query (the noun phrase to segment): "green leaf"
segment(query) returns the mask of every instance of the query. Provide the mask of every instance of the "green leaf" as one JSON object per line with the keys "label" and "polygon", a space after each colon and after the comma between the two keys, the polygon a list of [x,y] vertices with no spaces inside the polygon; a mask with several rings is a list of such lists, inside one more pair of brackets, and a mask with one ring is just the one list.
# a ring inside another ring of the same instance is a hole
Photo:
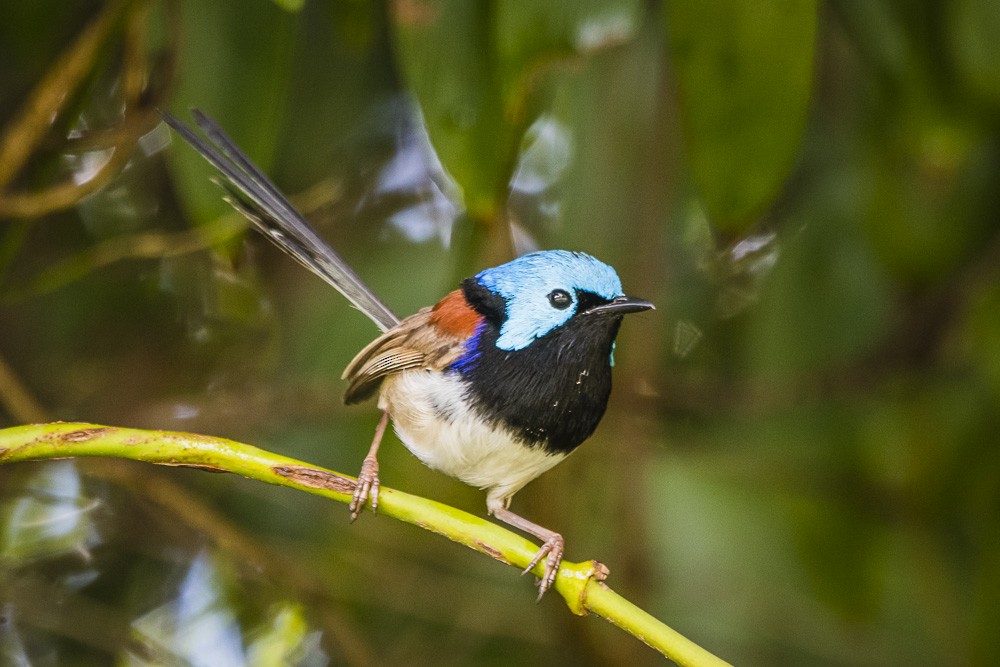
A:
{"label": "green leaf", "polygon": [[973,90],[995,107],[1000,107],[1000,41],[996,38],[1000,30],[1000,4],[993,0],[954,0],[944,5],[949,15],[949,35],[958,73]]}
{"label": "green leaf", "polygon": [[[201,108],[216,119],[247,153],[266,171],[275,151],[276,132],[263,129],[277,127],[285,111],[288,74],[291,68],[297,18],[281,11],[269,3],[207,3],[188,0],[183,7],[183,38],[177,89],[171,101],[172,112],[190,122],[189,107]],[[204,223],[228,210],[217,189],[205,184],[213,171],[197,153],[185,147],[170,153],[170,164],[176,185],[192,219]]]}
{"label": "green leaf", "polygon": [[631,38],[638,26],[641,4],[635,0],[572,2],[469,2],[465,0],[431,0],[397,4],[393,20],[398,63],[408,85],[420,104],[431,141],[446,169],[462,188],[466,206],[474,219],[493,219],[503,205],[523,135],[549,99],[555,87],[572,72],[564,65]]}
{"label": "green leaf", "polygon": [[394,24],[396,30],[397,58],[410,88],[420,102],[430,138],[447,170],[463,189],[468,209],[475,215],[492,216],[506,179],[506,165],[516,145],[516,138],[504,122],[497,67],[492,56],[489,7],[482,3],[459,0],[440,0],[436,2],[402,3],[397,7]]}
{"label": "green leaf", "polygon": [[550,71],[565,74],[566,70],[557,65],[570,63],[599,51],[631,40],[638,29],[642,13],[642,5],[636,0],[618,0],[614,2],[603,0],[554,0],[547,2],[528,2],[507,0],[496,4],[495,20],[496,30],[496,44],[502,69],[501,73],[504,97],[509,113],[518,109],[524,97],[541,84],[542,75]]}
{"label": "green leaf", "polygon": [[294,13],[300,11],[304,5],[305,0],[272,0],[275,4],[286,11]]}
{"label": "green leaf", "polygon": [[699,3],[674,1],[668,4],[667,25],[679,87],[679,99],[686,142],[697,186],[714,223],[730,229],[743,230],[777,195],[790,170],[802,135],[810,96],[817,10],[815,0],[777,0],[767,3],[744,0],[706,0]]}

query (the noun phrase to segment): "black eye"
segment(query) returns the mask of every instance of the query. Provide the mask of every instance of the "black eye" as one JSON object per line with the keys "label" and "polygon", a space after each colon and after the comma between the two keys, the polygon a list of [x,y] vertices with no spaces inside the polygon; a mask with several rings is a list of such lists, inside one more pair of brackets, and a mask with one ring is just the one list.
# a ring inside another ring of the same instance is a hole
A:
{"label": "black eye", "polygon": [[561,310],[568,308],[572,303],[572,298],[567,291],[560,289],[556,289],[548,294],[548,298],[551,305],[555,308]]}

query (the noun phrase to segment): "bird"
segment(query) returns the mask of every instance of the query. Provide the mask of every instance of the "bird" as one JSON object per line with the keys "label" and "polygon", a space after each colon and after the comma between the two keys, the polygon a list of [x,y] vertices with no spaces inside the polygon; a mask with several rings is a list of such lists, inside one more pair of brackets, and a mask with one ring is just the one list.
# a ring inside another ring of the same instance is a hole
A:
{"label": "bird", "polygon": [[165,111],[163,120],[220,172],[226,200],[283,251],[341,292],[354,306],[370,318],[382,332],[347,365],[342,378],[347,381],[344,403],[356,404],[378,395],[379,420],[349,505],[352,523],[367,504],[376,512],[380,485],[377,453],[390,420],[400,441],[425,465],[486,491],[487,514],[543,542],[523,573],[531,572],[544,558],[543,574],[538,581],[538,601],[556,580],[565,548],[564,537],[511,511],[511,499],[519,489],[566,458],[595,431],[604,414],[611,390],[616,335],[625,315],[654,309],[652,302],[625,294],[615,269],[586,253],[563,250],[545,250],[528,253],[468,278],[436,303],[400,320],[316,232],[273,183],[208,115],[196,109],[191,111],[201,134]]}

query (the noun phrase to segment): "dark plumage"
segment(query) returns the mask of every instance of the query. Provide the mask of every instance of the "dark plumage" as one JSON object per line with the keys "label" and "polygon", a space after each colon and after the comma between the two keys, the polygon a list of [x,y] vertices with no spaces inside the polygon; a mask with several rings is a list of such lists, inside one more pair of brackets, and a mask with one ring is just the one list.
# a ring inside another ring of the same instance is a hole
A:
{"label": "dark plumage", "polygon": [[[526,447],[540,447],[555,453],[569,453],[593,433],[604,413],[612,385],[610,360],[613,343],[623,316],[590,316],[581,313],[521,350],[507,351],[496,347],[500,329],[497,319],[488,318],[465,347],[465,355],[452,365],[469,384],[469,398],[486,421],[507,426]],[[603,299],[595,297],[594,302],[608,303]]]}

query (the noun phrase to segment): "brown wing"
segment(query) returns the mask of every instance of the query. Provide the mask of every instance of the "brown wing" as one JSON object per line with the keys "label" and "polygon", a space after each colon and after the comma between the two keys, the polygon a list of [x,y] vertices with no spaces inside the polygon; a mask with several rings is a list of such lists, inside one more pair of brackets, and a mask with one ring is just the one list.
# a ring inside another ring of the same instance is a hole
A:
{"label": "brown wing", "polygon": [[350,382],[344,396],[345,403],[352,404],[368,399],[377,391],[386,376],[406,370],[422,368],[438,370],[447,367],[461,356],[465,338],[443,330],[434,322],[434,308],[428,307],[407,318],[375,340],[358,353],[344,371],[342,378]]}

